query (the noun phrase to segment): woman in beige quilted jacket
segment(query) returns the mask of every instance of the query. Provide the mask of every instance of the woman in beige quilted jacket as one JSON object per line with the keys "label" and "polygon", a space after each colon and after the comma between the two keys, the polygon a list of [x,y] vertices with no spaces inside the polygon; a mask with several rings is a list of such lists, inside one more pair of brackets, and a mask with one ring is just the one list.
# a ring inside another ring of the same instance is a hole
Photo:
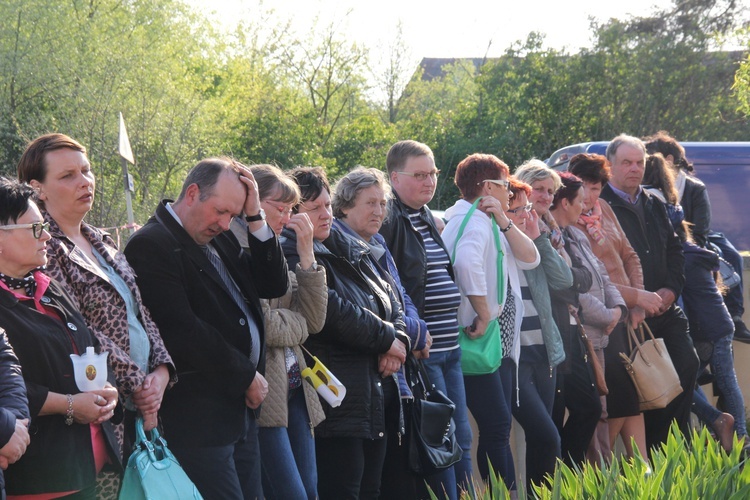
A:
{"label": "woman in beige quilted jacket", "polygon": [[[301,371],[307,367],[301,346],[310,334],[319,333],[325,322],[327,303],[327,292],[325,267],[316,265],[313,252],[313,226],[306,214],[292,214],[292,209],[299,201],[300,194],[297,185],[278,168],[270,165],[257,165],[250,167],[257,182],[262,208],[268,225],[278,235],[285,226],[296,232],[300,263],[289,274],[290,288],[284,296],[269,300],[260,299],[264,314],[266,349],[266,377],[269,389],[258,419],[264,496],[268,499],[302,498],[317,499],[317,474],[313,428],[324,419],[323,409],[314,388],[302,380]],[[247,246],[247,231],[241,218],[234,218],[232,229],[242,245]]]}

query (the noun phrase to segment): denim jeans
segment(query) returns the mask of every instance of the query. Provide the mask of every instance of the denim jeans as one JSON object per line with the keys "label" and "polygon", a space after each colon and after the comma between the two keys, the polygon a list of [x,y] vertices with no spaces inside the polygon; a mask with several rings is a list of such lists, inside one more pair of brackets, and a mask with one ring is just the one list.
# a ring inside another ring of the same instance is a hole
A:
{"label": "denim jeans", "polygon": [[314,439],[312,434],[303,387],[290,391],[288,403],[288,427],[262,427],[258,430],[261,456],[263,491],[268,499],[306,498],[314,500],[317,496],[317,474]]}
{"label": "denim jeans", "polygon": [[476,421],[479,432],[479,440],[477,450],[478,468],[484,480],[489,481],[489,475],[488,458],[495,471],[499,473],[509,490],[515,490],[515,469],[510,444],[510,434],[512,422],[513,379],[516,366],[510,358],[504,358],[499,369],[491,374],[464,377],[466,387],[467,401],[470,410]]}
{"label": "denim jeans", "polygon": [[[715,382],[723,396],[728,411],[735,419],[734,429],[739,437],[747,436],[744,399],[738,383],[733,361],[732,342],[732,334],[714,341],[714,349],[710,361],[712,372],[715,378]],[[721,416],[721,412],[708,402],[702,390],[698,386],[693,396],[693,412],[704,422],[710,425]]]}
{"label": "denim jeans", "polygon": [[527,491],[531,493],[530,483],[540,484],[546,474],[553,476],[557,459],[561,457],[561,439],[557,428],[552,418],[552,412],[556,387],[556,374],[547,363],[541,362],[532,363],[521,361],[519,365],[518,376],[518,383],[519,393],[518,404],[513,400],[513,415],[524,430],[526,443],[526,467]]}
{"label": "denim jeans", "polygon": [[423,364],[432,383],[438,389],[442,391],[452,400],[456,407],[453,418],[456,426],[456,438],[463,451],[462,459],[452,467],[428,478],[428,482],[433,491],[442,499],[445,494],[452,500],[458,498],[458,486],[469,487],[464,478],[471,478],[472,474],[471,452],[472,434],[469,422],[463,374],[461,368],[461,350],[458,348],[453,350],[443,352],[431,353],[428,359],[423,360]]}

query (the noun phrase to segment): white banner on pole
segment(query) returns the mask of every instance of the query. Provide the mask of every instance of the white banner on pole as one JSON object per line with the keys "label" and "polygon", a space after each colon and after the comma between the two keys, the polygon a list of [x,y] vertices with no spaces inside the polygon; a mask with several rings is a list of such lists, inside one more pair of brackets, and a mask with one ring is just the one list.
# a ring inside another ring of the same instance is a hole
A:
{"label": "white banner on pole", "polygon": [[119,116],[119,155],[124,158],[132,164],[134,164],[134,157],[131,148],[125,125],[124,119],[122,114],[120,111]]}

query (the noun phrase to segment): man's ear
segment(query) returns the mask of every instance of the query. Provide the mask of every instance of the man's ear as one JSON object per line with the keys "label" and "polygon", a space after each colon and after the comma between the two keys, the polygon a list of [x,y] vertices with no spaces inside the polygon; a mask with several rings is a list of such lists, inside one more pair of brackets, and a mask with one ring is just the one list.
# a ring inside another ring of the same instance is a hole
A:
{"label": "man's ear", "polygon": [[200,188],[196,183],[192,183],[186,190],[185,196],[184,198],[187,206],[192,206],[195,202],[199,200],[200,196]]}

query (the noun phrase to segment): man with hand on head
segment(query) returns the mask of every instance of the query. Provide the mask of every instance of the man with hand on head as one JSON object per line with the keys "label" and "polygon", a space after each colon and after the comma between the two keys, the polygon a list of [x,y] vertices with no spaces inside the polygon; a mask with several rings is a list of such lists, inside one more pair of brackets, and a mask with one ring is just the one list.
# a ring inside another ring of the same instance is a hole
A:
{"label": "man with hand on head", "polygon": [[[259,298],[275,298],[284,294],[288,286],[288,272],[286,262],[273,231],[267,226],[253,175],[247,167],[229,158],[210,158],[200,162],[189,172],[177,201],[164,200],[145,226],[132,236],[124,252],[135,271],[144,302],[150,310],[178,370],[179,381],[165,397],[160,412],[169,446],[205,499],[263,498],[255,412],[267,394],[267,384],[262,374],[264,366],[264,340],[263,317]],[[242,215],[248,223],[248,250],[243,250],[229,228],[232,219]]]}

